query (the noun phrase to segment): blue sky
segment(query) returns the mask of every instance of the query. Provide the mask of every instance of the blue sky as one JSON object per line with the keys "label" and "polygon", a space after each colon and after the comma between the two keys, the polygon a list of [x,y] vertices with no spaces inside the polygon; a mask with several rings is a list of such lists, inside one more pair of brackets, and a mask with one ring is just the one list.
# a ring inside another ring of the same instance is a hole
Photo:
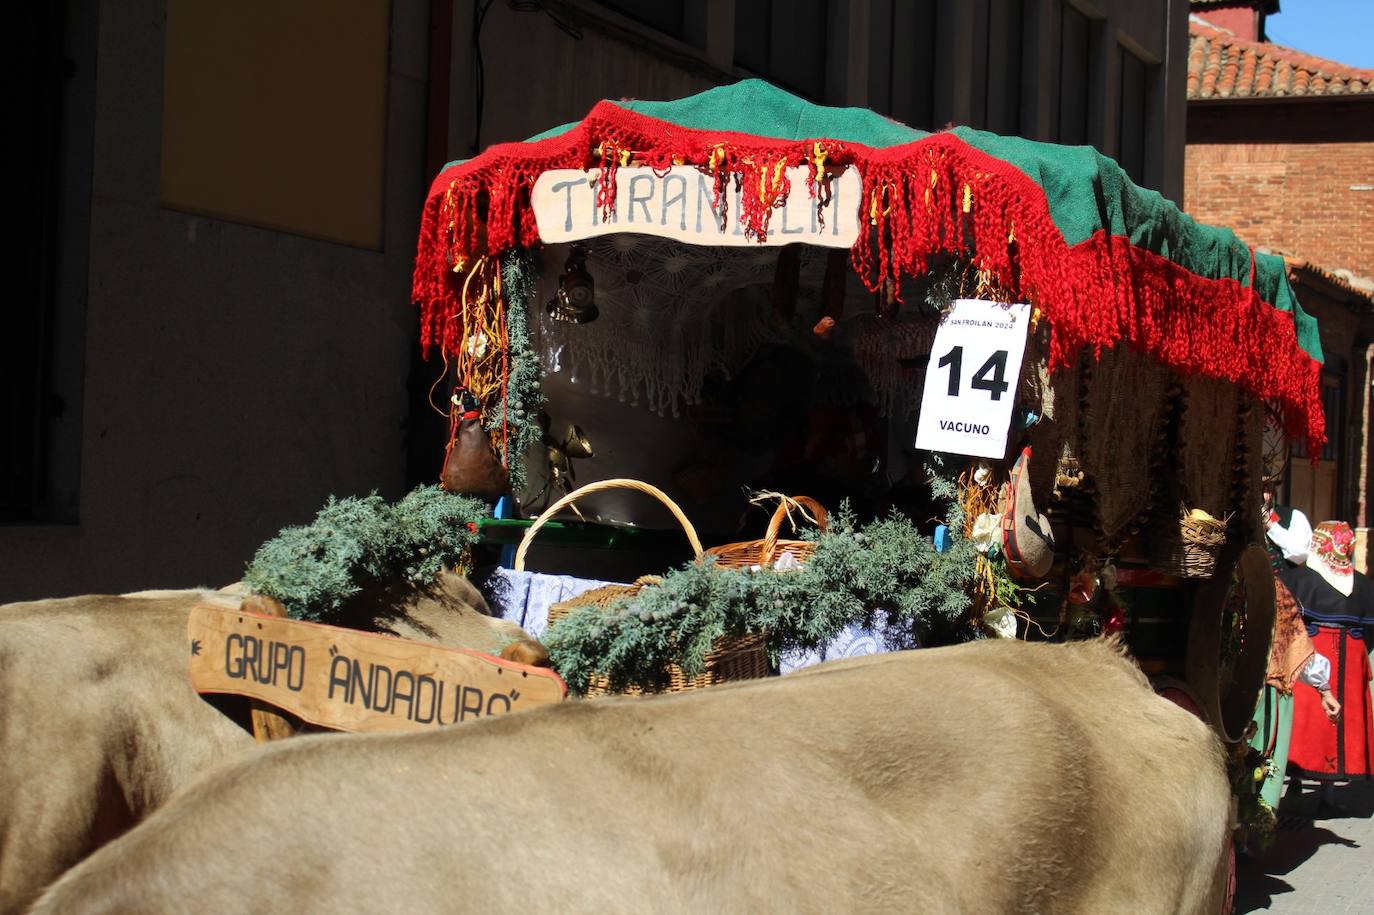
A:
{"label": "blue sky", "polygon": [[1266,29],[1269,41],[1352,66],[1374,69],[1374,0],[1281,0],[1281,12],[1266,19]]}

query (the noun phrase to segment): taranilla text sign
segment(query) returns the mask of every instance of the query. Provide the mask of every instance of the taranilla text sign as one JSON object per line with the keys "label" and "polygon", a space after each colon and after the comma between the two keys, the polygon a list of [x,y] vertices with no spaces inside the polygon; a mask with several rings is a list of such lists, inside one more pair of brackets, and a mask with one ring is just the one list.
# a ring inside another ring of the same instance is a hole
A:
{"label": "taranilla text sign", "polygon": [[514,712],[564,699],[567,685],[552,671],[511,662],[474,651],[427,644],[355,630],[199,605],[191,611],[188,626],[190,680],[197,692],[242,695],[274,705],[314,725],[345,731],[401,731],[429,728]]}
{"label": "taranilla text sign", "polygon": [[1028,334],[1030,307],[1026,304],[1009,304],[973,299],[956,299],[937,330],[926,371],[915,444],[918,449],[993,458],[1004,457]]}
{"label": "taranilla text sign", "polygon": [[[532,192],[532,205],[540,238],[547,243],[567,242],[620,232],[655,235],[700,245],[733,246],[758,245],[760,240],[747,237],[739,221],[742,195],[751,192],[747,182],[738,187],[731,178],[720,202],[715,199],[715,179],[691,166],[676,166],[661,172],[648,167],[623,167],[616,171],[615,209],[606,217],[596,202],[599,170],[550,170],[539,175]],[[830,180],[830,201],[823,206],[809,194],[807,183],[809,165],[785,169],[791,187],[783,206],[772,211],[766,245],[802,243],[833,248],[850,248],[858,238],[862,183],[856,169],[848,168]]]}

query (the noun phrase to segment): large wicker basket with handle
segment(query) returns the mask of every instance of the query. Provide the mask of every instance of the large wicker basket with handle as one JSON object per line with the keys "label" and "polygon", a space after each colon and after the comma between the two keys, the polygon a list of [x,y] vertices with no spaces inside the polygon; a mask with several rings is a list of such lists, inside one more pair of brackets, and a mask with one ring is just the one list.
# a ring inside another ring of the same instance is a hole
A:
{"label": "large wicker basket with handle", "polygon": [[793,510],[809,512],[821,532],[827,531],[828,519],[826,511],[816,500],[805,496],[789,497],[783,496],[762,539],[720,545],[706,550],[706,555],[714,557],[717,566],[724,568],[771,568],[789,552],[800,566],[816,549],[816,542],[779,538],[783,522],[790,520],[795,528],[796,522],[791,515]]}
{"label": "large wicker basket with handle", "polygon": [[[705,668],[699,675],[689,677],[676,663],[669,666],[667,692],[677,692],[733,680],[757,678],[768,675],[769,669],[765,634],[750,633],[741,637],[721,637],[706,656]],[[560,510],[588,495],[612,489],[629,489],[653,496],[666,506],[682,526],[698,562],[702,561],[703,549],[695,529],[677,504],[657,487],[631,479],[610,479],[589,484],[561,498],[546,510],[526,532],[517,550],[514,565],[515,571],[523,571],[527,552],[538,530]],[[659,581],[656,576],[644,576],[632,584],[605,586],[550,606],[548,620],[551,625],[574,610],[588,605],[604,611],[623,598],[635,595],[643,588]],[[606,695],[611,692],[605,677],[592,676],[588,696]],[[633,694],[641,691],[631,688],[627,693]]]}

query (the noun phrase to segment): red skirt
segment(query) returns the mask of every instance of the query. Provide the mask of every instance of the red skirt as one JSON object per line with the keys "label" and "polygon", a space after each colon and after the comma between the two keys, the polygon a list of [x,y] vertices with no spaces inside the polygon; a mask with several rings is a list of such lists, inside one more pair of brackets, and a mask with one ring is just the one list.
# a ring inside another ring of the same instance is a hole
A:
{"label": "red skirt", "polygon": [[1301,683],[1295,683],[1293,720],[1288,767],[1302,777],[1315,780],[1342,780],[1374,777],[1374,718],[1371,714],[1371,667],[1364,640],[1350,638],[1347,629],[1321,626],[1312,638],[1316,650],[1332,662],[1331,689],[1343,708],[1336,724],[1327,721],[1317,691]]}

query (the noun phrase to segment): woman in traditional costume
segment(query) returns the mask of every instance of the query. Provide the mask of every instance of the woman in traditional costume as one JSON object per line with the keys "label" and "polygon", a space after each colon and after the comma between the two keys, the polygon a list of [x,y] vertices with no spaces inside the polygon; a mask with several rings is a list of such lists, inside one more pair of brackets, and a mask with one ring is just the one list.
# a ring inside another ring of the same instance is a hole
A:
{"label": "woman in traditional costume", "polygon": [[1371,715],[1371,670],[1367,646],[1374,637],[1374,583],[1353,569],[1354,534],[1346,523],[1327,521],[1319,525],[1313,533],[1312,550],[1305,565],[1285,569],[1280,575],[1301,608],[1316,651],[1332,659],[1331,688],[1343,711],[1332,722],[1323,711],[1321,699],[1307,691],[1298,691],[1294,697],[1294,718],[1288,764],[1299,778],[1330,782],[1374,777],[1374,719]]}
{"label": "woman in traditional costume", "polygon": [[[1257,729],[1250,744],[1272,762],[1259,794],[1272,810],[1278,808],[1288,759],[1293,715],[1293,696],[1299,680],[1314,690],[1328,719],[1334,721],[1341,709],[1330,688],[1330,664],[1328,658],[1317,652],[1308,633],[1299,605],[1279,576],[1283,570],[1305,564],[1309,551],[1312,529],[1305,515],[1297,509],[1276,507],[1267,510],[1266,543],[1275,570],[1276,610],[1265,689],[1255,715]],[[1266,492],[1266,505],[1272,498]]]}

